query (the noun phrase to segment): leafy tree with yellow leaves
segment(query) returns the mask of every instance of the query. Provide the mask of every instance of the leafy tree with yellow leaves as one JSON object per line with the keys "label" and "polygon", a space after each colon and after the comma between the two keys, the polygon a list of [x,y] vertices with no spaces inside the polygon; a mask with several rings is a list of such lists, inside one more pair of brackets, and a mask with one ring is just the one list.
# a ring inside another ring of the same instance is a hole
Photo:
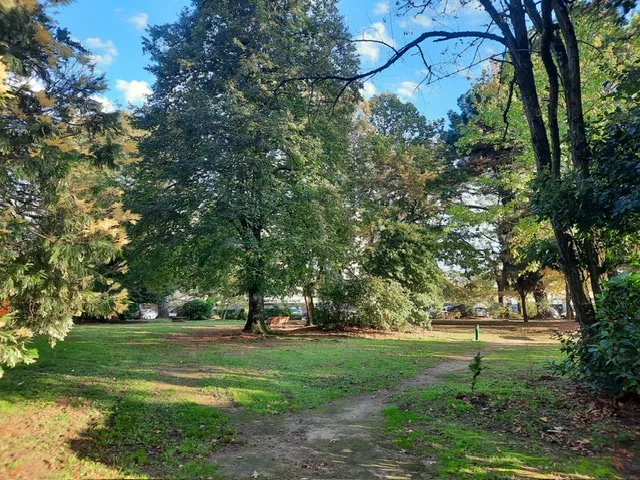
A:
{"label": "leafy tree with yellow leaves", "polygon": [[66,29],[59,28],[49,15],[47,10],[67,2],[53,0],[43,3],[33,0],[0,0],[0,303],[8,313],[0,318],[0,365],[11,367],[19,363],[32,363],[37,357],[37,351],[28,347],[30,339],[37,335],[47,335],[52,345],[66,336],[72,326],[73,317],[85,313],[95,316],[111,316],[126,309],[126,291],[110,279],[110,275],[126,268],[120,260],[121,249],[128,242],[124,225],[135,220],[135,215],[123,209],[116,176],[118,165],[135,160],[136,151],[125,116],[121,113],[104,113],[96,95],[107,88],[103,77],[94,73],[89,52],[73,39]]}

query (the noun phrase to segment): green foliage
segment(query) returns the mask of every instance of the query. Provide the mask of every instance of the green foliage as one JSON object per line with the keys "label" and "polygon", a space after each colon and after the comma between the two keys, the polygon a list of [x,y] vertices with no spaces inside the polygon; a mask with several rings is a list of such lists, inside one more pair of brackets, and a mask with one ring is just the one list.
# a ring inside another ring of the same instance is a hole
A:
{"label": "green foliage", "polygon": [[519,313],[515,312],[510,308],[494,302],[489,305],[488,310],[490,317],[500,319],[515,319],[522,320],[522,317]]}
{"label": "green foliage", "polygon": [[107,88],[104,77],[96,74],[88,52],[67,30],[58,27],[43,2],[1,2],[0,10],[0,181],[0,304],[7,305],[11,315],[1,320],[0,362],[12,366],[19,362],[32,362],[35,358],[33,350],[26,348],[31,336],[48,335],[51,344],[64,339],[72,326],[74,316],[110,317],[125,311],[127,292],[112,278],[126,269],[121,257],[122,248],[129,241],[123,226],[138,217],[122,208],[122,193],[118,183],[118,166],[135,160],[136,147],[126,114],[105,113],[96,97]]}
{"label": "green foliage", "polygon": [[[346,91],[335,105],[325,99],[337,97],[342,88],[339,82],[284,81],[292,78],[325,74],[349,76],[357,70],[358,60],[334,0],[283,2],[255,0],[248,2],[192,2],[175,23],[151,28],[143,45],[153,61],[149,69],[157,78],[152,97],[138,113],[140,127],[151,133],[140,144],[145,159],[133,170],[128,202],[143,214],[143,220],[135,229],[135,250],[142,270],[150,277],[162,257],[162,272],[171,270],[170,280],[206,290],[230,282],[237,292],[252,292],[254,298],[283,294],[314,275],[327,260],[336,239],[333,217],[344,218],[333,209],[341,206],[339,189],[334,182],[343,160],[354,103],[358,96],[356,85]],[[314,238],[316,214],[321,216],[322,228]]]}
{"label": "green foliage", "polygon": [[291,308],[287,307],[283,305],[274,305],[265,307],[264,312],[264,317],[266,318],[279,316],[283,316],[290,317],[291,315]]}
{"label": "green foliage", "polygon": [[567,356],[562,363],[553,365],[557,371],[586,382],[596,388],[618,396],[628,393],[640,395],[640,274],[619,274],[604,285],[603,292],[598,299],[597,322],[591,327],[573,335],[561,338],[562,350]]}
{"label": "green foliage", "polygon": [[365,267],[370,274],[395,281],[408,292],[413,305],[411,318],[414,323],[424,326],[430,326],[430,312],[442,310],[444,277],[440,268],[437,263],[437,257],[435,253],[437,242],[433,235],[429,235],[428,230],[416,226],[399,223],[394,223],[386,226],[380,232],[369,252]]}
{"label": "green foliage", "polygon": [[478,379],[482,372],[482,371],[486,369],[482,362],[484,357],[481,356],[481,352],[478,352],[471,362],[469,366],[469,370],[470,370],[472,374],[471,385],[471,392],[474,393]]}
{"label": "green foliage", "polygon": [[406,329],[412,312],[412,303],[407,292],[399,282],[390,279],[375,277],[365,277],[357,282],[356,289],[357,301],[355,305],[358,310],[359,325],[364,327],[385,330],[401,331]]}
{"label": "green foliage", "polygon": [[408,327],[413,305],[406,290],[397,281],[378,277],[368,277],[347,280],[340,278],[328,280],[321,287],[319,293],[322,301],[316,310],[318,324],[329,327],[344,326],[353,326],[386,330],[402,331]]}
{"label": "green foliage", "polygon": [[437,123],[429,123],[426,119],[418,110],[414,104],[409,102],[402,102],[398,95],[384,92],[371,98],[368,103],[368,121],[380,135],[393,139],[398,144],[425,144],[431,141],[441,126]]}
{"label": "green foliage", "polygon": [[190,320],[202,320],[211,319],[213,312],[213,306],[207,301],[198,299],[194,299],[185,303],[180,309],[180,314]]}

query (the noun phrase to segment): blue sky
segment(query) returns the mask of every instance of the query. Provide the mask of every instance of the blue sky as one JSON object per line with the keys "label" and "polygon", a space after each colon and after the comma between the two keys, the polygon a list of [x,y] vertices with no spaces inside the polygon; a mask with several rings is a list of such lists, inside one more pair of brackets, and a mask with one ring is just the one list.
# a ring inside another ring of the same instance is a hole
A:
{"label": "blue sky", "polygon": [[[150,92],[154,79],[144,68],[150,61],[143,55],[141,39],[148,24],[160,24],[174,21],[182,8],[189,4],[189,0],[76,0],[71,4],[61,8],[56,16],[61,26],[69,29],[75,38],[79,39],[94,52],[97,67],[106,73],[110,89],[102,100],[108,106],[142,102],[145,94]],[[455,109],[457,97],[469,88],[470,81],[488,67],[488,62],[480,63],[472,69],[451,74],[467,64],[475,54],[475,48],[468,52],[457,61],[452,61],[452,51],[458,51],[454,42],[436,44],[424,43],[424,52],[429,62],[436,65],[438,70],[451,76],[430,85],[417,86],[425,79],[425,68],[419,56],[408,56],[366,84],[366,95],[387,91],[397,93],[405,100],[410,100],[430,119],[445,117],[448,110]],[[396,15],[394,11],[395,0],[341,0],[339,6],[355,38],[382,40],[398,48],[427,29],[456,30],[476,27],[484,23],[484,15],[473,1],[468,3],[464,0],[448,0],[448,15]],[[387,60],[391,50],[377,43],[358,43],[363,70],[372,68]],[[486,43],[477,50],[476,62],[498,52],[498,46]]]}

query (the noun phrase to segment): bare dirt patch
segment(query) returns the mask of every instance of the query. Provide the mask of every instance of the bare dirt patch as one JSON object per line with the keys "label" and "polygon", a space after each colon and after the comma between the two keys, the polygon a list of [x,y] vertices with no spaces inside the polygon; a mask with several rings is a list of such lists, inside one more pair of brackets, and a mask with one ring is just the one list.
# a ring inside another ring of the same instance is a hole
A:
{"label": "bare dirt patch", "polygon": [[[16,413],[3,416],[0,421],[0,478],[14,480],[29,480],[62,476],[78,478],[80,470],[91,478],[105,478],[109,471],[98,465],[94,471],[87,471],[69,448],[68,443],[79,436],[86,426],[102,416],[100,411],[88,405],[80,405],[73,407],[62,401],[48,406],[26,406]],[[47,432],[48,441],[40,441],[42,432]]]}
{"label": "bare dirt patch", "polygon": [[467,368],[470,357],[461,357],[440,364],[403,383],[398,388],[342,398],[320,408],[303,412],[270,417],[237,418],[238,443],[227,446],[216,453],[210,460],[220,465],[222,474],[232,478],[251,478],[255,471],[262,478],[282,479],[321,478],[385,478],[410,479],[429,478],[432,460],[415,457],[397,449],[384,438],[382,410],[390,405],[392,395],[403,389],[436,384],[442,375]]}

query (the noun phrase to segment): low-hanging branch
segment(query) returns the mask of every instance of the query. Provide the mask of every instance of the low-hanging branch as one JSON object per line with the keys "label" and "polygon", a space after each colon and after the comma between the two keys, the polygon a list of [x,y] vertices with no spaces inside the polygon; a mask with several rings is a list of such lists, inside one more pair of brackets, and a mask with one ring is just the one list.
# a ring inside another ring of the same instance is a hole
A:
{"label": "low-hanging branch", "polygon": [[482,38],[495,41],[506,46],[506,42],[503,37],[489,32],[479,31],[461,31],[457,32],[441,31],[431,31],[425,32],[399,49],[395,50],[393,55],[382,65],[371,70],[351,76],[337,75],[319,75],[303,76],[288,78],[281,80],[276,88],[276,92],[286,84],[292,82],[309,80],[314,82],[329,80],[333,80],[346,82],[340,92],[341,95],[352,83],[369,78],[387,69],[393,65],[412,49],[417,47],[423,42],[428,39],[434,39],[434,42],[439,42],[456,39],[467,38]]}

